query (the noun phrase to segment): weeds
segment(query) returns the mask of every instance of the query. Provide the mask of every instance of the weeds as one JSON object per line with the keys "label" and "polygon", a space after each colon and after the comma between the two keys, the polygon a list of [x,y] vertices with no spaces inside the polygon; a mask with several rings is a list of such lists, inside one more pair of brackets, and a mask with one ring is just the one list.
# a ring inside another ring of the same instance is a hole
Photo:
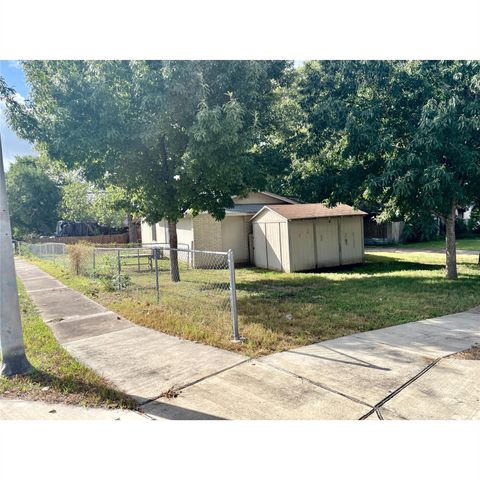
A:
{"label": "weeds", "polygon": [[[480,269],[474,256],[458,256],[459,279],[453,283],[444,278],[444,256],[439,254],[383,254],[367,255],[367,264],[311,273],[281,273],[252,268],[237,269],[236,274],[240,334],[248,339],[242,344],[231,343],[231,323],[228,305],[228,291],[224,288],[225,271],[193,269],[182,271],[182,282],[173,284],[163,272],[160,276],[160,302],[156,302],[153,272],[129,272],[133,287],[111,293],[102,288],[96,298],[102,304],[138,324],[177,336],[254,356],[262,355],[349,334],[462,311],[480,304]],[[88,294],[88,285],[98,285],[98,281],[81,277],[66,277],[59,268],[48,262],[34,262],[70,286]]]}
{"label": "weeds", "polygon": [[91,244],[80,242],[75,244],[67,245],[66,248],[69,260],[69,264],[72,271],[75,275],[82,275],[87,273],[87,267],[91,264],[93,248]]}

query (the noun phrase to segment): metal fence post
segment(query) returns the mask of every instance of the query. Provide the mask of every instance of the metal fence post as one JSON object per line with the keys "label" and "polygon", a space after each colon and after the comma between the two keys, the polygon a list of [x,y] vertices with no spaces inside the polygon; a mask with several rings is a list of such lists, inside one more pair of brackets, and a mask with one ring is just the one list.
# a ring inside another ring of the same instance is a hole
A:
{"label": "metal fence post", "polygon": [[118,283],[118,290],[121,290],[121,263],[120,250],[117,250],[117,265]]}
{"label": "metal fence post", "polygon": [[93,271],[95,274],[96,267],[96,263],[95,248],[92,250],[93,266]]}
{"label": "metal fence post", "polygon": [[155,276],[156,288],[157,298],[157,302],[159,302],[159,284],[158,265],[158,256],[159,250],[156,248],[153,249],[154,255],[154,260]]}
{"label": "metal fence post", "polygon": [[229,271],[230,297],[231,312],[232,326],[232,341],[236,343],[237,342],[242,342],[239,334],[238,323],[237,303],[236,290],[235,274],[234,257],[233,249],[229,249],[227,254]]}

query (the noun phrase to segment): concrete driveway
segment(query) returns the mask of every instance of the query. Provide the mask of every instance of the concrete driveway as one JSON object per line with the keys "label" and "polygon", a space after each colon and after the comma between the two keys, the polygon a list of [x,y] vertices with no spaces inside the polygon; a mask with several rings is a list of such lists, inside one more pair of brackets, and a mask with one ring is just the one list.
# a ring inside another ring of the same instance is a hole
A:
{"label": "concrete driveway", "polygon": [[255,359],[212,347],[188,341],[135,325],[80,294],[64,286],[38,268],[22,260],[16,260],[17,273],[59,341],[71,354],[136,399],[145,413],[157,419],[427,419],[480,418],[480,361],[448,357],[480,342],[480,309],[343,337]]}

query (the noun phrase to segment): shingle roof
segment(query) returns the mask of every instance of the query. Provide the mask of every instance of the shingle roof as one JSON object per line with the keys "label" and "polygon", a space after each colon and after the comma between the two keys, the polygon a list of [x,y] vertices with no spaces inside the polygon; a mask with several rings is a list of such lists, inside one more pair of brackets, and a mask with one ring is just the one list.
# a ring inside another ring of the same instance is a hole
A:
{"label": "shingle roof", "polygon": [[329,207],[321,203],[313,203],[311,204],[273,205],[267,205],[251,219],[254,218],[266,209],[270,209],[288,220],[304,219],[325,217],[348,216],[361,216],[368,215],[362,211],[345,204],[338,204],[334,207]]}
{"label": "shingle roof", "polygon": [[227,214],[230,213],[238,213],[255,214],[265,206],[265,204],[235,204],[233,208],[229,208],[225,210]]}
{"label": "shingle roof", "polygon": [[[261,191],[259,192],[253,191],[249,193],[259,193],[283,202],[286,203],[291,204],[295,204],[299,203],[297,201],[290,198],[271,193],[272,192]],[[232,195],[232,199],[243,198],[247,198],[245,197],[239,197],[238,195],[234,195],[233,197]]]}

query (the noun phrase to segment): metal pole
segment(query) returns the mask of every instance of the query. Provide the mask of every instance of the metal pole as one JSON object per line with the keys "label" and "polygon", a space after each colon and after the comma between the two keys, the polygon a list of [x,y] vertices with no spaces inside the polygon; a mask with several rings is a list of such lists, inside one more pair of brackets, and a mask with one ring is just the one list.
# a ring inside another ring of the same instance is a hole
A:
{"label": "metal pole", "polygon": [[155,276],[156,282],[157,302],[158,304],[159,300],[159,285],[158,266],[158,249],[154,248],[153,250],[154,254]]}
{"label": "metal pole", "polygon": [[95,247],[92,252],[93,260],[93,271],[95,274],[96,266],[96,262]]}
{"label": "metal pole", "polygon": [[0,367],[0,376],[9,376],[28,373],[33,369],[26,357],[24,345],[16,278],[12,242],[11,228],[6,189],[1,141],[0,136],[0,352],[2,360]]}
{"label": "metal pole", "polygon": [[121,263],[120,250],[117,250],[117,267],[118,285],[118,290],[121,290]]}
{"label": "metal pole", "polygon": [[232,326],[232,341],[236,343],[241,342],[241,339],[239,334],[238,323],[237,303],[236,292],[235,272],[234,259],[234,254],[232,249],[228,249],[228,255],[227,253],[229,273],[230,295],[231,314]]}

